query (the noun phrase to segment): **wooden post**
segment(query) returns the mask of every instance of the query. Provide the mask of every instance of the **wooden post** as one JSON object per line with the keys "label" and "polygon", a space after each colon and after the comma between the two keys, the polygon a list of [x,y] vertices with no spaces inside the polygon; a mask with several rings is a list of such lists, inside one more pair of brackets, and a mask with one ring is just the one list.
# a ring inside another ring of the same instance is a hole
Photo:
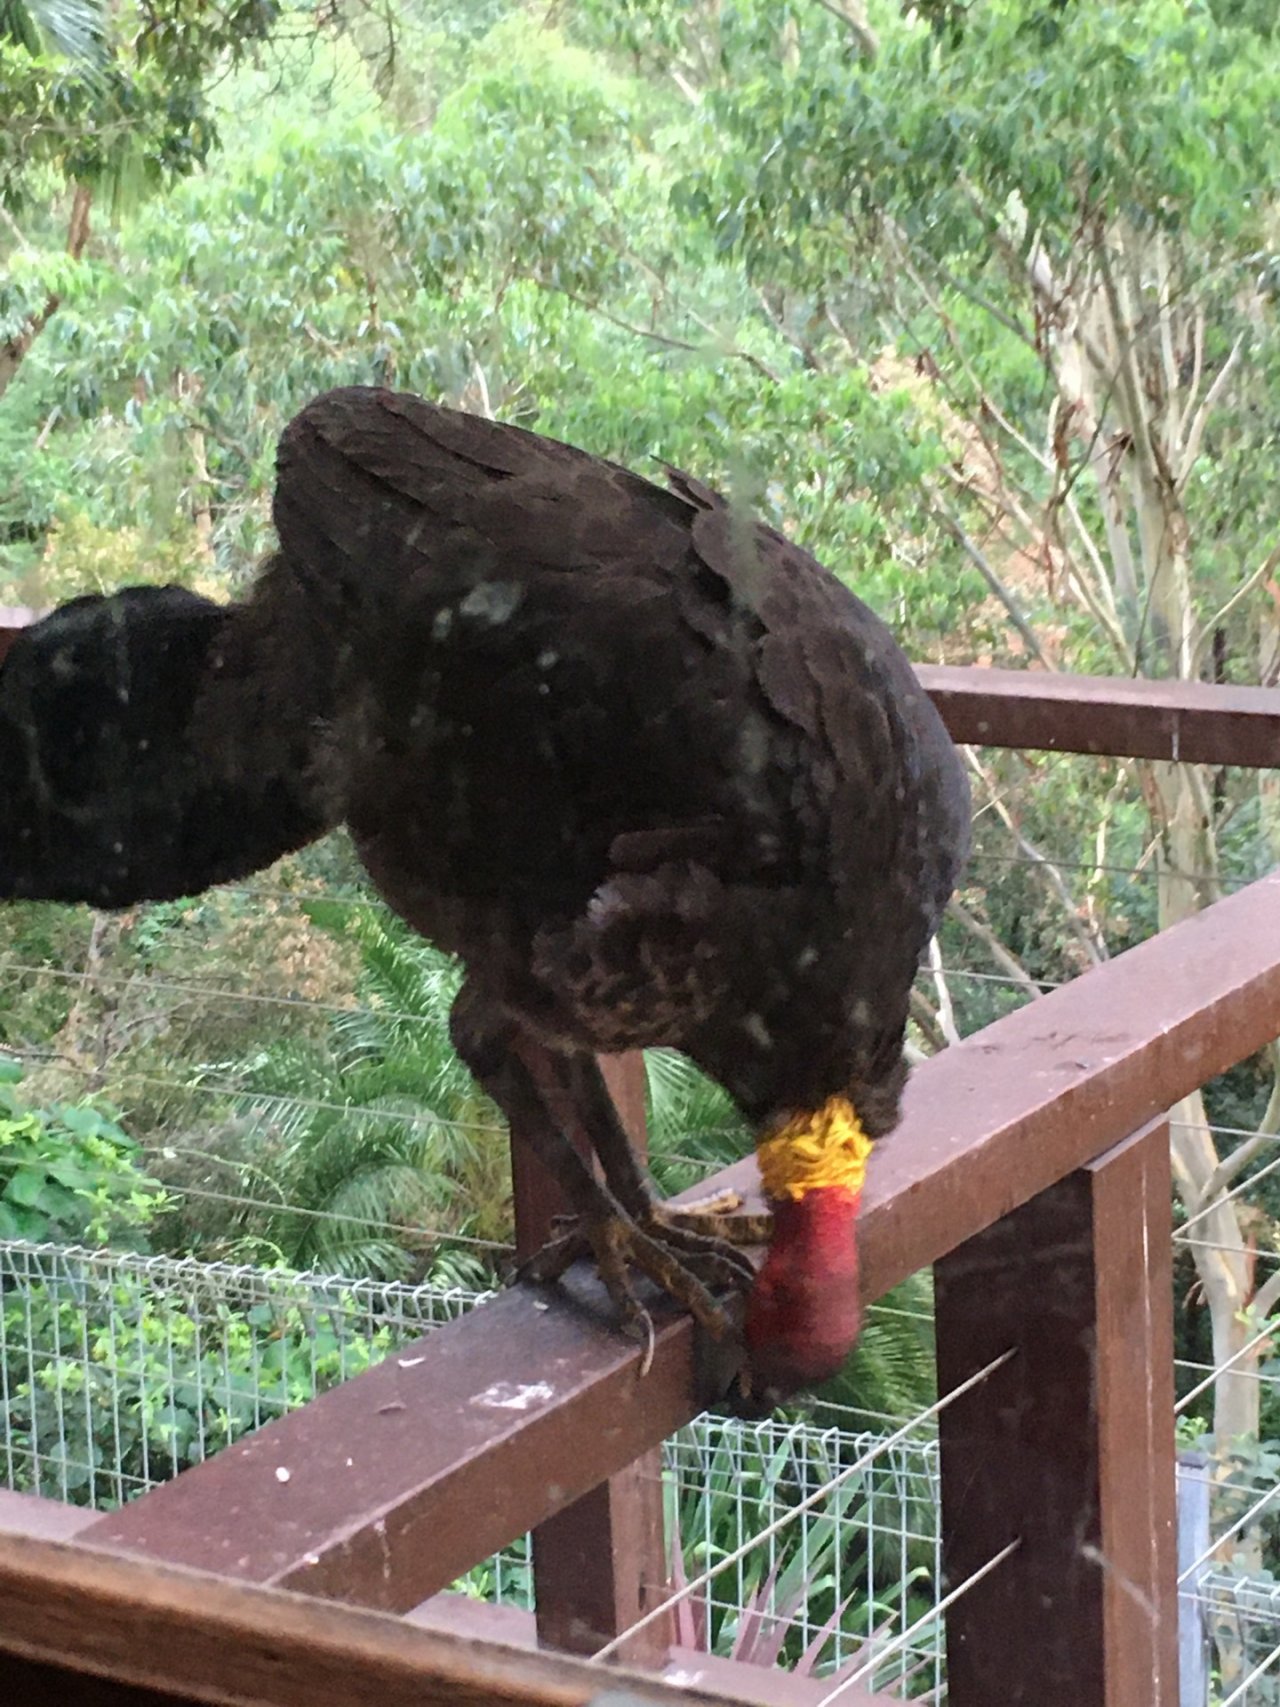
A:
{"label": "wooden post", "polygon": [[[533,1572],[539,1644],[567,1652],[590,1654],[623,1631],[665,1594],[667,1579],[663,1517],[661,1449],[650,1452],[542,1524],[533,1533]],[[565,1208],[558,1184],[516,1138],[512,1153],[518,1255],[523,1259],[537,1250],[548,1236],[551,1218]],[[646,1148],[644,1057],[637,1054],[601,1058],[601,1067],[629,1136],[642,1155]],[[639,1664],[661,1662],[676,1636],[671,1618],[657,1618],[620,1651],[620,1658]]]}
{"label": "wooden post", "polygon": [[956,1600],[947,1613],[948,1699],[952,1707],[1177,1707],[1177,1665],[1171,1255],[1171,1190],[1167,1123],[1154,1123],[965,1242],[936,1265],[939,1387],[943,1394],[1012,1347],[1014,1357],[940,1415],[944,1562],[948,1590],[956,1588],[1014,1539],[1019,1551]]}

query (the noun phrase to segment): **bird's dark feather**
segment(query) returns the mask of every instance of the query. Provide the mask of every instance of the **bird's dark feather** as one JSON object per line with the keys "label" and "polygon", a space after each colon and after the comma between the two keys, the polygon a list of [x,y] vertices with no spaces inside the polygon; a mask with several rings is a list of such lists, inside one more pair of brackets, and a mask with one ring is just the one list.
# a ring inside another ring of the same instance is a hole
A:
{"label": "bird's dark feather", "polygon": [[348,821],[380,890],[417,928],[463,955],[473,976],[551,1041],[603,1050],[664,1043],[685,1049],[754,1116],[814,1105],[849,1087],[872,1131],[896,1119],[908,987],[965,856],[968,790],[950,740],[887,628],[809,555],[676,470],[666,491],[614,465],[520,430],[382,393],[354,390],[319,398],[292,423],[282,442],[275,514],[284,558],[341,593],[355,634],[375,639],[351,709],[359,757],[346,778]]}
{"label": "bird's dark feather", "polygon": [[[309,776],[316,744],[313,733],[271,718],[274,707],[260,677],[261,655],[246,655],[239,614],[180,588],[142,586],[73,600],[17,636],[0,671],[0,898],[84,901],[107,908],[186,895],[255,870],[313,839],[336,821],[321,809]],[[232,734],[247,725],[258,730],[251,758]]]}
{"label": "bird's dark feather", "polygon": [[896,1119],[909,984],[965,857],[968,803],[963,773],[939,719],[884,624],[808,554],[675,469],[667,488],[547,438],[380,390],[352,388],[318,397],[281,438],[274,509],[281,547],[244,604],[222,608],[177,589],[136,588],[71,604],[21,636],[0,673],[0,896],[47,896],[111,906],[186,893],[253,870],[345,818],[378,889],[415,927],[463,957],[483,996],[550,1044],[578,1049],[675,1045],[720,1080],[754,1120],[850,1093],[872,1133]]}

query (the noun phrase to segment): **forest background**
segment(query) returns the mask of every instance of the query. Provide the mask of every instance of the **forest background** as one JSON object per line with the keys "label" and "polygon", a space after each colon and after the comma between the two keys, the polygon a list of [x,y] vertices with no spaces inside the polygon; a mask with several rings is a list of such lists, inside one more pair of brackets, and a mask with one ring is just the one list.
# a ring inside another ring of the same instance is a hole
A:
{"label": "forest background", "polygon": [[[0,24],[0,601],[41,609],[83,591],[167,580],[234,597],[267,551],[275,440],[301,403],[333,384],[383,383],[553,434],[652,474],[662,458],[724,487],[814,551],[890,622],[915,660],[1274,684],[1280,675],[1278,213],[1272,118],[1280,106],[1280,28],[1268,0],[937,0],[911,7],[878,0],[258,0],[5,4]],[[73,1240],[358,1276],[489,1285],[511,1234],[505,1133],[449,1050],[445,1020],[457,973],[374,904],[340,835],[241,886],[116,916],[32,905],[0,910],[0,1238]],[[927,1055],[1274,866],[1280,846],[1276,776],[1152,763],[974,752],[975,857],[915,994],[912,1048]],[[1173,1111],[1178,1215],[1199,1229],[1177,1261],[1178,1352],[1186,1364],[1234,1363],[1182,1425],[1274,1483],[1280,1445],[1272,1340],[1258,1332],[1280,1304],[1279,1057],[1274,1049]],[[746,1138],[721,1094],[661,1051],[648,1060],[653,1140],[661,1183],[681,1186],[742,1149]],[[927,1403],[933,1383],[926,1276],[869,1330],[834,1395],[891,1414]],[[1248,1537],[1252,1566],[1275,1565],[1275,1536],[1257,1524]]]}

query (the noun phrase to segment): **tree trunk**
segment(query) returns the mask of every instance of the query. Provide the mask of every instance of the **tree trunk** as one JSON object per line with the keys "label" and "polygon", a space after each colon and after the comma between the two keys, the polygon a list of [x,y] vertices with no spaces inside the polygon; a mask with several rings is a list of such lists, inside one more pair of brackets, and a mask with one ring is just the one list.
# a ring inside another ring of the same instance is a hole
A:
{"label": "tree trunk", "polygon": [[206,436],[201,428],[192,428],[188,435],[193,471],[192,511],[198,551],[205,566],[212,566],[215,559],[213,543],[213,524],[210,497],[212,486],[208,468]]}
{"label": "tree trunk", "polygon": [[[0,343],[0,399],[4,395],[33,344],[61,305],[61,295],[50,292],[41,308],[26,319],[16,332]],[[75,184],[69,221],[66,250],[70,258],[78,260],[82,255],[90,234],[90,216],[92,205],[92,193],[84,184]]]}
{"label": "tree trunk", "polygon": [[52,1041],[53,1056],[24,1076],[24,1093],[39,1103],[60,1101],[77,1102],[101,1088],[107,1067],[118,1046],[118,1021],[122,997],[114,964],[120,945],[133,920],[132,915],[94,911],[85,952],[84,968],[64,1022]]}
{"label": "tree trunk", "polygon": [[[1268,1352],[1265,1342],[1245,1350],[1256,1331],[1248,1310],[1254,1289],[1254,1262],[1234,1204],[1225,1200],[1206,1210],[1205,1193],[1220,1161],[1207,1120],[1202,1093],[1196,1092],[1170,1112],[1174,1180],[1187,1212],[1198,1217],[1191,1234],[1193,1259],[1210,1313],[1214,1366],[1219,1372],[1212,1390],[1214,1473],[1219,1482],[1232,1477],[1237,1453],[1258,1439],[1260,1424],[1260,1360]],[[1157,763],[1146,768],[1147,798],[1152,807],[1157,840],[1158,924],[1162,930],[1194,915],[1216,887],[1215,848],[1203,777],[1191,766]],[[1223,1543],[1223,1563],[1238,1562],[1249,1572],[1262,1570],[1262,1531],[1255,1523]],[[1222,1685],[1228,1689],[1242,1674],[1246,1649],[1228,1627],[1214,1633]]]}

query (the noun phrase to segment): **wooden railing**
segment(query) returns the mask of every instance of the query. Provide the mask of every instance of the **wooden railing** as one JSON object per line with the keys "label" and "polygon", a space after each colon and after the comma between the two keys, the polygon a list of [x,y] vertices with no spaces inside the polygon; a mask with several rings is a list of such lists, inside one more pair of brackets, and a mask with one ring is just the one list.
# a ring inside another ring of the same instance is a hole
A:
{"label": "wooden railing", "polygon": [[[1270,876],[950,1048],[912,1076],[902,1126],[877,1154],[863,1203],[863,1289],[867,1303],[930,1263],[936,1273],[939,1391],[961,1395],[940,1410],[943,1549],[948,1583],[972,1585],[945,1608],[950,1707],[1172,1707],[1177,1700],[1169,1144],[1165,1110],[1280,1034],[1280,876]],[[724,1389],[723,1358],[659,1302],[652,1368],[641,1378],[639,1351],[614,1334],[595,1279],[575,1270],[561,1290],[514,1289],[111,1515],[51,1513],[46,1501],[0,1501],[0,1526],[27,1537],[0,1550],[0,1664],[24,1684],[14,1699],[67,1701],[89,1672],[117,1681],[94,1701],[584,1701],[622,1687],[621,1675],[552,1654],[476,1644],[535,1641],[518,1616],[442,1593],[461,1573],[532,1528],[541,1646],[591,1653],[649,1615],[621,1652],[652,1673],[672,1665],[661,1521],[650,1454]],[[955,737],[962,742],[1262,766],[1280,761],[1280,694],[997,671],[920,670]],[[677,1652],[688,1700],[819,1702],[822,1684]],[[520,1244],[536,1243],[557,1202],[514,1136]],[[638,1060],[611,1063],[613,1093],[637,1138],[644,1108]],[[756,1196],[755,1163],[745,1160],[711,1182]],[[839,1699],[854,1706],[888,1699],[850,1688]]]}

